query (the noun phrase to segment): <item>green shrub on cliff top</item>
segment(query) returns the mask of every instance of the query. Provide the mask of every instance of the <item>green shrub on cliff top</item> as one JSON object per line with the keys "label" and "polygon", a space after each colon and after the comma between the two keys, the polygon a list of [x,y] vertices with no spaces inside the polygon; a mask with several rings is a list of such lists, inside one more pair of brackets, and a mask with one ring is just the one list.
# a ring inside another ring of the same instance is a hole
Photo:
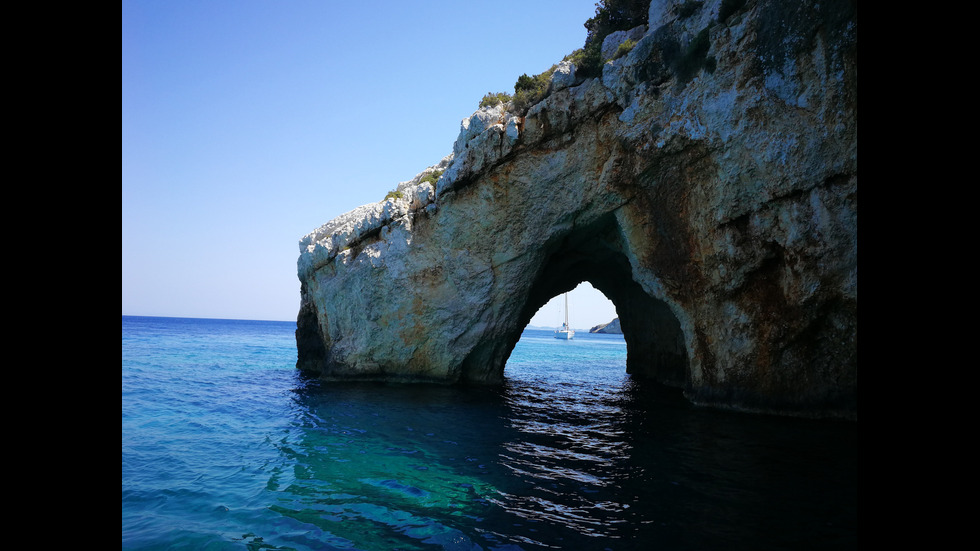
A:
{"label": "green shrub on cliff top", "polygon": [[489,107],[493,107],[502,103],[506,103],[511,101],[511,95],[505,92],[500,92],[496,93],[487,93],[482,99],[479,106],[480,108]]}
{"label": "green shrub on cliff top", "polygon": [[590,18],[584,25],[587,30],[586,42],[580,54],[572,54],[576,58],[569,60],[576,64],[576,74],[586,78],[601,76],[602,66],[607,60],[602,59],[601,49],[604,39],[612,32],[631,29],[640,25],[648,23],[650,0],[601,0],[596,5],[596,11],[594,17]]}
{"label": "green shrub on cliff top", "polygon": [[437,170],[422,178],[419,183],[429,183],[434,186],[435,186],[438,179],[440,178],[444,171],[442,170]]}
{"label": "green shrub on cliff top", "polygon": [[601,56],[601,41],[599,42],[587,43],[584,47],[577,50],[565,57],[565,60],[573,63],[576,67],[576,76],[583,78],[591,78],[601,75],[601,68],[604,61]]}
{"label": "green shrub on cliff top", "polygon": [[584,25],[588,33],[586,43],[598,42],[601,46],[602,42],[610,33],[621,30],[628,30],[637,26],[648,23],[650,0],[601,0],[596,5],[596,11],[594,17],[590,18]]}
{"label": "green shrub on cliff top", "polygon": [[521,75],[515,84],[515,93],[513,97],[513,103],[516,111],[521,114],[524,114],[530,106],[544,99],[548,94],[552,76],[558,65],[553,65],[550,69],[540,74],[531,77],[526,74]]}
{"label": "green shrub on cliff top", "polygon": [[[587,30],[587,38],[584,46],[563,59],[576,65],[576,76],[582,78],[593,78],[601,75],[603,63],[608,60],[602,59],[601,51],[602,42],[610,33],[621,30],[628,30],[643,24],[647,24],[650,0],[598,0],[594,17],[586,21],[584,25]],[[557,66],[552,66],[549,70],[532,77],[525,74],[518,78],[513,97],[505,93],[487,93],[480,102],[480,107],[494,106],[510,101],[518,114],[525,115],[530,106],[544,99],[550,91],[550,81],[553,73]],[[626,55],[635,44],[634,40],[626,42],[617,50],[614,59]]]}

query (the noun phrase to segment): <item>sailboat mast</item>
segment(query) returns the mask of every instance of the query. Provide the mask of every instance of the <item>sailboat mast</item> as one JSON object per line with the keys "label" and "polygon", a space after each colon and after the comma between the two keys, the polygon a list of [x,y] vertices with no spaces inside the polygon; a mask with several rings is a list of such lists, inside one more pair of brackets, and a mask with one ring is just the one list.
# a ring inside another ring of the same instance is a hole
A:
{"label": "sailboat mast", "polygon": [[569,325],[568,304],[568,294],[564,293],[564,322],[560,329],[555,331],[555,338],[567,340],[572,339],[574,334]]}
{"label": "sailboat mast", "polygon": [[569,319],[568,312],[568,296],[566,292],[565,295],[565,328],[568,329],[569,327],[568,323]]}

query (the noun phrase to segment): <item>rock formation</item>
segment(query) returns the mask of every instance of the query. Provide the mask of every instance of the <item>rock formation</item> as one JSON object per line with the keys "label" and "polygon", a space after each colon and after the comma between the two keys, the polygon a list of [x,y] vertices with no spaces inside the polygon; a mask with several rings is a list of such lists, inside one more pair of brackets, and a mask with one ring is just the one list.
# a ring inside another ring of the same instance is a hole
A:
{"label": "rock formation", "polygon": [[298,367],[326,379],[495,383],[502,381],[505,362],[532,315],[551,298],[587,280],[615,303],[627,345],[627,372],[681,389],[693,403],[785,414],[857,416],[857,20],[854,0],[746,0],[735,13],[718,20],[722,0],[691,2],[653,0],[649,25],[628,55],[606,63],[599,78],[583,79],[567,61],[554,74],[549,95],[524,114],[509,112],[509,103],[479,110],[463,121],[451,155],[396,188],[400,195],[340,216],[301,239],[298,271],[302,292],[297,333]]}
{"label": "rock formation", "polygon": [[621,324],[620,326],[619,318],[615,318],[610,323],[602,324],[592,327],[589,331],[589,333],[612,334],[622,334]]}

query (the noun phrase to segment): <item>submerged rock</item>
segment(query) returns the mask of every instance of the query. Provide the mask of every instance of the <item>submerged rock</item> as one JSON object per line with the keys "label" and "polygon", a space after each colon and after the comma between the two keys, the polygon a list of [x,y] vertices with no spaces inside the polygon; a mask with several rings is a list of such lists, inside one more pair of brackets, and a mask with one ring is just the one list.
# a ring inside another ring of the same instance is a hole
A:
{"label": "submerged rock", "polygon": [[[301,305],[297,328],[298,367],[325,378],[488,383],[501,382],[505,362],[530,317],[551,298],[587,280],[615,303],[627,344],[629,373],[681,388],[694,403],[789,414],[857,416],[857,12],[854,1],[750,1],[719,22],[720,0],[701,3],[653,2],[650,27],[627,55],[605,65],[601,76],[575,84],[567,67],[549,95],[521,117],[502,106],[482,109],[464,120],[452,154],[398,187],[401,196],[353,210],[305,236],[300,244]],[[434,186],[425,179],[442,171]]]}

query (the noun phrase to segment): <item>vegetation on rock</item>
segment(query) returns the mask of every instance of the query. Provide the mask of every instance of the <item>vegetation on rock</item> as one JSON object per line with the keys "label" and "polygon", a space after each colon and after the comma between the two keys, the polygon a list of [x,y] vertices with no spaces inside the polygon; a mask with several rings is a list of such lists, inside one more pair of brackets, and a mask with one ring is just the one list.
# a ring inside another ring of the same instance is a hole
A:
{"label": "vegetation on rock", "polygon": [[[583,78],[593,78],[601,75],[603,65],[607,60],[602,57],[601,50],[603,41],[610,33],[622,30],[628,30],[640,25],[647,24],[650,0],[600,0],[596,5],[595,15],[583,24],[587,30],[586,45],[564,57],[563,61],[569,61],[576,66],[576,76]],[[550,92],[550,82],[557,65],[553,65],[550,69],[535,76],[521,75],[515,84],[513,96],[504,92],[485,94],[480,103],[480,108],[491,107],[511,101],[514,111],[523,116],[531,106],[547,97]],[[632,39],[619,46],[613,60],[625,55],[637,44]]]}
{"label": "vegetation on rock", "polygon": [[510,102],[512,99],[511,95],[505,92],[499,92],[495,93],[489,92],[482,99],[479,105],[480,108],[496,106],[500,104]]}
{"label": "vegetation on rock", "polygon": [[521,75],[515,84],[515,93],[513,99],[513,103],[516,111],[521,114],[524,114],[530,106],[544,99],[548,95],[550,86],[551,78],[558,65],[553,65],[550,69],[537,75],[530,77],[526,74]]}
{"label": "vegetation on rock", "polygon": [[637,42],[635,40],[629,39],[624,42],[618,46],[617,50],[612,59],[618,59],[628,54],[635,46]]}
{"label": "vegetation on rock", "polygon": [[430,173],[422,178],[419,183],[428,183],[434,186],[443,173],[443,170],[437,170]]}
{"label": "vegetation on rock", "polygon": [[598,43],[588,44],[584,47],[576,50],[566,56],[564,60],[573,63],[576,67],[576,75],[585,78],[589,78],[601,75],[601,67],[604,61],[601,58],[601,41]]}
{"label": "vegetation on rock", "polygon": [[608,60],[602,59],[601,51],[602,43],[608,35],[616,31],[627,30],[648,23],[650,0],[601,0],[596,5],[596,14],[584,24],[587,31],[586,42],[581,54],[577,57],[578,61],[571,59],[576,65],[577,74],[589,78],[601,75],[602,65]]}

